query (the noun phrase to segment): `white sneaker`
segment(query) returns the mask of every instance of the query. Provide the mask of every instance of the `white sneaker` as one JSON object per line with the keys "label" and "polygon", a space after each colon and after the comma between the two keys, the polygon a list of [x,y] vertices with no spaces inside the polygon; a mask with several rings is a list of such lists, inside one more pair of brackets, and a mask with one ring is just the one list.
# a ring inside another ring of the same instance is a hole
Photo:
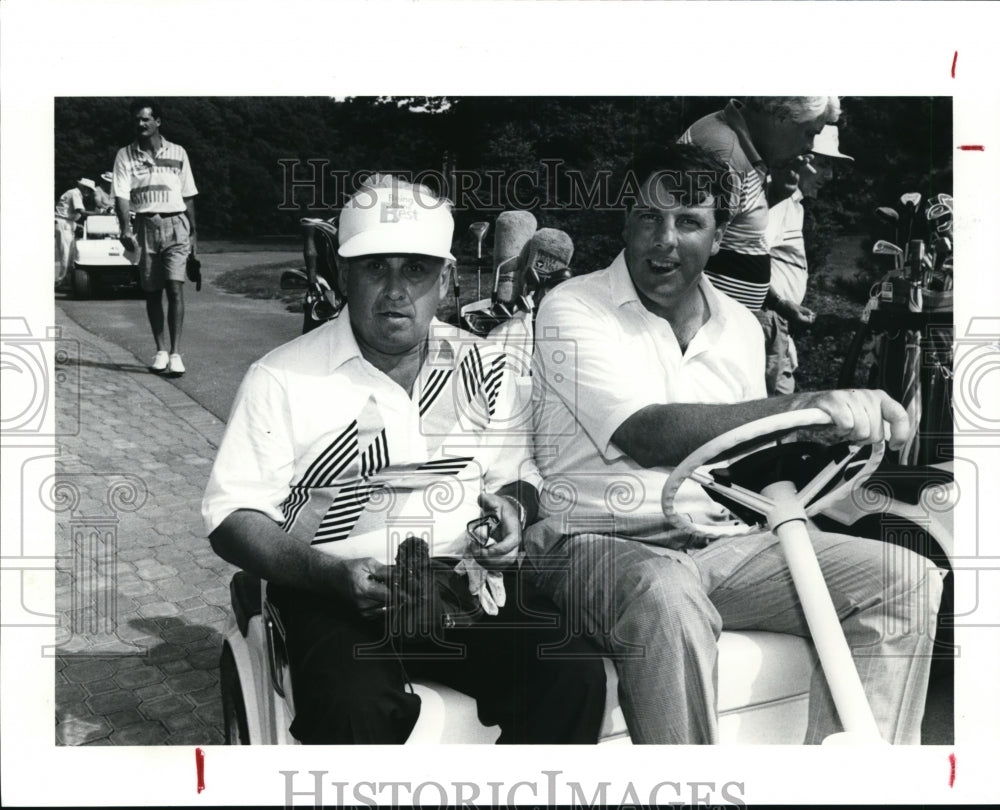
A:
{"label": "white sneaker", "polygon": [[167,370],[169,362],[169,356],[167,351],[158,351],[155,355],[152,363],[150,366],[150,370],[157,373],[161,373]]}
{"label": "white sneaker", "polygon": [[168,373],[175,376],[179,376],[185,373],[185,369],[180,354],[169,354],[169,364]]}

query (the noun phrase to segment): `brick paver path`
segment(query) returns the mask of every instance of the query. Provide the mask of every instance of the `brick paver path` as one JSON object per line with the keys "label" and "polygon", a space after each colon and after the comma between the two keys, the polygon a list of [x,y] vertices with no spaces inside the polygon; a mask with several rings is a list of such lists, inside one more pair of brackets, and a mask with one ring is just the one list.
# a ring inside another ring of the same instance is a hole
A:
{"label": "brick paver path", "polygon": [[69,351],[56,382],[57,425],[64,434],[56,461],[56,584],[57,630],[55,735],[58,745],[214,744],[223,742],[218,670],[221,637],[229,614],[228,582],[235,569],[216,557],[204,535],[199,504],[223,425],[169,382],[150,373],[128,352],[81,329],[57,308],[57,323],[68,346],[79,346],[78,356]]}

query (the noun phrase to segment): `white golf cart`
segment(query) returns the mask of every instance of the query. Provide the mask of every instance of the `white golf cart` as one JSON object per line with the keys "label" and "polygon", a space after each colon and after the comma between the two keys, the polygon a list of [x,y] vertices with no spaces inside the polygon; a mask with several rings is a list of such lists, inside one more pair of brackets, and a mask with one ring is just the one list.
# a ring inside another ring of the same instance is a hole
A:
{"label": "white golf cart", "polygon": [[120,230],[115,214],[91,214],[82,222],[82,235],[75,240],[70,276],[73,295],[80,299],[90,298],[98,288],[125,287],[135,289],[140,285],[137,267],[138,256],[125,251],[119,240]]}
{"label": "white golf cart", "polygon": [[[882,446],[865,449],[842,445],[806,459],[789,443],[793,484],[766,483],[753,466],[754,459],[775,451],[774,441],[794,430],[829,423],[822,411],[798,411],[744,425],[702,446],[679,465],[664,487],[664,511],[669,520],[685,522],[671,507],[679,482],[690,477],[733,508],[733,513],[748,522],[769,525],[782,540],[805,609],[814,643],[796,636],[764,632],[723,632],[719,643],[718,706],[720,735],[722,743],[799,744],[804,738],[810,680],[815,667],[822,664],[846,731],[836,742],[877,741],[871,713],[835,616],[802,520],[830,515],[837,527],[846,528],[876,519],[919,527],[922,533],[916,547],[947,569],[952,548],[950,510],[957,496],[947,469],[938,469],[936,477],[921,477],[913,467],[904,479],[906,486],[895,490],[883,474],[872,475],[881,460]],[[230,744],[297,744],[287,730],[295,713],[281,617],[266,600],[261,580],[241,571],[231,582],[233,616],[224,641],[220,664],[226,741]],[[421,715],[407,743],[493,743],[500,729],[479,724],[474,699],[439,684],[423,682],[413,684],[422,701]],[[613,663],[605,659],[608,682],[605,715],[599,739],[602,744],[631,742],[618,701],[617,679]],[[913,532],[901,532],[903,540],[912,540]]]}

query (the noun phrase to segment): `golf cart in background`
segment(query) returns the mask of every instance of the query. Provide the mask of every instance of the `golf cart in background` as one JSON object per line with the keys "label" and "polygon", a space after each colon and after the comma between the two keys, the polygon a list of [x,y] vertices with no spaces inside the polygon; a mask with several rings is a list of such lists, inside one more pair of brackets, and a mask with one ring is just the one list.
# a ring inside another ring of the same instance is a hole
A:
{"label": "golf cart in background", "polygon": [[117,218],[114,214],[101,213],[87,215],[82,224],[82,234],[78,234],[74,244],[70,275],[70,283],[73,296],[79,299],[88,299],[100,290],[116,288],[139,289],[138,254],[128,253],[119,241],[120,230]]}

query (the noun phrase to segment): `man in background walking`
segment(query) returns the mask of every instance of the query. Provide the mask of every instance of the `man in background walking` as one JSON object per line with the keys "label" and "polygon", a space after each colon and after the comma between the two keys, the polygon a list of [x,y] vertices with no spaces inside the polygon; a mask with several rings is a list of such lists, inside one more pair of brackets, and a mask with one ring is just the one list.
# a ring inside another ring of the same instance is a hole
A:
{"label": "man in background walking", "polygon": [[[130,251],[140,250],[139,266],[142,288],[146,296],[146,310],[156,345],[156,353],[150,368],[155,372],[179,376],[185,372],[180,350],[184,313],[183,287],[188,257],[196,254],[196,227],[194,197],[197,193],[187,153],[182,146],[167,141],[160,133],[160,111],[154,103],[144,101],[134,104],[131,110],[136,129],[136,141],[118,151],[113,170],[113,187],[123,246]],[[169,353],[167,347],[162,299],[164,289],[168,295],[166,325],[169,332]],[[135,230],[133,234],[130,212],[135,214]]]}

